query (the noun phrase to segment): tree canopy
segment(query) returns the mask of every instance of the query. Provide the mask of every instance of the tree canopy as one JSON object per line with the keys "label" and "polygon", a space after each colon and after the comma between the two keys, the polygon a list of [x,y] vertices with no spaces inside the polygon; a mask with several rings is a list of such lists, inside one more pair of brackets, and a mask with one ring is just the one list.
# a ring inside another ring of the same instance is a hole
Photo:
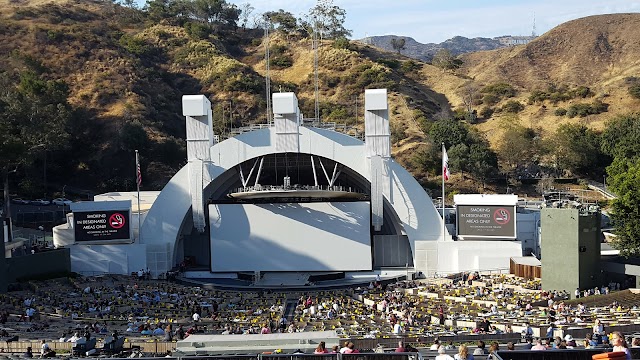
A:
{"label": "tree canopy", "polygon": [[351,30],[346,29],[344,26],[346,19],[346,11],[338,6],[333,4],[333,0],[318,0],[315,6],[308,11],[305,21],[309,26],[320,34],[322,38],[334,39],[342,37],[351,37]]}
{"label": "tree canopy", "polygon": [[489,145],[483,135],[463,122],[451,119],[445,119],[434,122],[430,127],[429,135],[433,144],[439,144],[443,143],[448,150],[449,162],[452,172],[457,171],[474,175],[483,180],[487,178],[497,171],[497,156],[489,147]]}
{"label": "tree canopy", "polygon": [[561,168],[567,170],[576,175],[592,175],[596,173],[600,174],[604,167],[603,162],[609,159],[600,151],[600,135],[595,131],[579,124],[564,124],[560,126],[551,140],[551,146],[552,152],[556,157],[557,165]]}
{"label": "tree canopy", "polygon": [[285,33],[290,33],[296,30],[298,25],[297,20],[294,15],[281,9],[277,11],[270,11],[263,14],[263,18],[271,23],[271,24],[276,30],[281,31]]}
{"label": "tree canopy", "polygon": [[437,67],[443,70],[454,70],[459,68],[463,63],[460,59],[456,57],[447,49],[439,49],[432,59],[432,64]]}
{"label": "tree canopy", "polygon": [[73,112],[67,101],[68,89],[64,81],[47,79],[34,71],[26,70],[19,74],[19,82],[17,87],[8,74],[0,74],[0,86],[3,90],[0,94],[0,171],[6,187],[8,181],[7,174],[23,165],[30,165],[35,158],[42,155],[46,156],[45,152],[57,150],[65,146],[70,138],[67,128]]}
{"label": "tree canopy", "polygon": [[619,251],[624,256],[640,256],[640,162],[637,156],[634,160],[628,159],[616,158],[612,164],[608,167],[609,175],[609,186],[618,196],[612,203],[612,211],[611,215],[615,225],[617,238],[612,242],[612,246]]}
{"label": "tree canopy", "polygon": [[613,191],[617,196],[613,201],[611,214],[616,230],[617,238],[612,242],[612,246],[621,252],[622,256],[640,256],[640,114],[631,114],[614,118],[608,123],[602,135],[601,147],[603,151],[613,157],[613,161],[607,168],[607,177],[609,189]]}
{"label": "tree canopy", "polygon": [[[147,0],[145,9],[150,19],[157,21],[165,19],[182,24],[194,19],[207,25],[216,30],[225,29],[235,29],[240,18],[242,11],[236,5],[228,3],[224,0]],[[245,8],[246,12],[251,8]]]}

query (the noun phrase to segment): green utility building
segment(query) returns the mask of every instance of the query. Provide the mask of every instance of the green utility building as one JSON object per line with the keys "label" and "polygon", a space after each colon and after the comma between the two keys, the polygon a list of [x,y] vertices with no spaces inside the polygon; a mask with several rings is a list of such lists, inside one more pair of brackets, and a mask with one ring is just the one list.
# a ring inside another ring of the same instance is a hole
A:
{"label": "green utility building", "polygon": [[542,278],[542,288],[546,290],[566,290],[573,298],[576,288],[582,290],[602,285],[603,281],[601,274],[601,243],[600,212],[571,208],[543,208],[541,212],[541,222],[540,226]]}

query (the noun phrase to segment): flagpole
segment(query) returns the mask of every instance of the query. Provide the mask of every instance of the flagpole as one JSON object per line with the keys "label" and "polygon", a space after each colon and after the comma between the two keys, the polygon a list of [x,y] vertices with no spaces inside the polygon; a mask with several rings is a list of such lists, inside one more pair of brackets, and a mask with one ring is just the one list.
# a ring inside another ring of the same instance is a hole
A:
{"label": "flagpole", "polygon": [[442,214],[443,226],[442,231],[443,229],[443,242],[445,239],[446,228],[445,219],[445,168],[445,158],[444,160],[445,152],[445,145],[443,141],[442,143],[442,196]]}
{"label": "flagpole", "polygon": [[139,231],[138,238],[138,243],[140,243],[141,235],[141,224],[140,193],[140,185],[141,179],[140,174],[140,170],[139,155],[138,150],[135,150],[136,160],[136,176],[137,192],[137,196],[138,218]]}

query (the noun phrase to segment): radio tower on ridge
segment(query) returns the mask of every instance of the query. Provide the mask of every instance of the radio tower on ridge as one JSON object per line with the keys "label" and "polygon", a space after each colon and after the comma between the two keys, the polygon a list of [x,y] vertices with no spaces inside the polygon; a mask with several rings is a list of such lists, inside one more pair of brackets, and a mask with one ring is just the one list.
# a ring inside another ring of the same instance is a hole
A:
{"label": "radio tower on ridge", "polygon": [[536,29],[535,14],[534,12],[533,19],[533,26],[531,36],[535,38],[536,36],[537,38]]}

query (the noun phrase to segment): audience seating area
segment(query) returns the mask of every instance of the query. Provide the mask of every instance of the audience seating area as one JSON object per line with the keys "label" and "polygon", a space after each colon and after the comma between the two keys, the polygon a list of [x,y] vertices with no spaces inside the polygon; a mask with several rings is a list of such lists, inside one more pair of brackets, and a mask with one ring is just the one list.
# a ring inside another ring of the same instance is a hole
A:
{"label": "audience seating area", "polygon": [[[534,336],[545,336],[553,319],[553,336],[571,334],[578,340],[588,334],[597,318],[603,323],[607,333],[617,329],[629,334],[640,330],[640,310],[637,306],[640,295],[627,290],[592,296],[576,301],[565,301],[566,294],[540,291],[540,280],[528,280],[505,274],[490,274],[468,280],[432,279],[417,282],[401,282],[383,287],[371,285],[365,288],[353,288],[331,291],[226,291],[185,286],[170,282],[138,279],[134,277],[114,275],[28,282],[22,290],[0,295],[6,320],[0,326],[10,336],[18,336],[19,340],[44,339],[51,343],[60,343],[54,349],[72,349],[64,341],[76,333],[83,337],[88,332],[94,346],[111,353],[133,341],[175,341],[179,336],[176,330],[183,329],[182,333],[229,334],[255,334],[280,331],[297,332],[334,330],[343,338],[362,340],[361,344],[392,346],[400,335],[418,344],[426,345],[436,338],[454,342],[491,338],[502,341],[518,341],[527,323],[531,326]],[[115,334],[121,337],[114,343],[107,339]],[[10,344],[0,342],[0,348],[9,349]],[[555,317],[550,312],[549,303],[555,307]],[[286,318],[286,326],[281,325],[281,318]],[[194,313],[200,314],[194,322]]]}

